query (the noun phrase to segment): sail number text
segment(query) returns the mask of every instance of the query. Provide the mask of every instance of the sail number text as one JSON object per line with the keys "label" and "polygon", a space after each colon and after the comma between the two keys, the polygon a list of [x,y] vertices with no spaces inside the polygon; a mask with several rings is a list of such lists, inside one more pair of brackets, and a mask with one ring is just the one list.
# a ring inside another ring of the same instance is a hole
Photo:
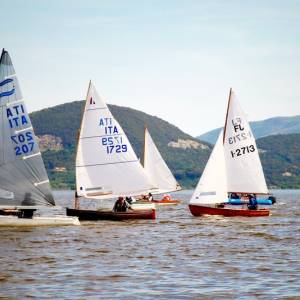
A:
{"label": "sail number text", "polygon": [[248,146],[247,146],[235,149],[235,150],[230,151],[232,158],[233,158],[244,155],[245,154],[250,153],[255,151],[255,147],[254,145],[250,145]]}
{"label": "sail number text", "polygon": [[99,125],[101,127],[102,127],[106,136],[105,137],[101,137],[101,143],[106,149],[106,153],[109,154],[127,152],[128,148],[126,144],[123,144],[123,139],[119,131],[117,126],[113,124],[113,119],[109,117],[102,117],[104,118],[100,118]]}
{"label": "sail number text", "polygon": [[246,140],[248,138],[252,138],[252,135],[250,130],[248,133],[244,132],[239,134],[233,135],[235,136],[228,137],[228,143],[231,144],[237,143],[241,141]]}
{"label": "sail number text", "polygon": [[22,133],[15,135],[11,136],[11,139],[16,146],[14,147],[15,153],[16,156],[20,156],[20,155],[29,153],[29,152],[33,151],[34,147],[34,142],[33,133],[30,131],[25,132],[27,133]]}
{"label": "sail number text", "polygon": [[27,118],[23,104],[19,104],[21,105],[15,105],[10,107],[6,109],[7,118],[9,123],[10,128],[16,128],[28,124],[28,122]]}
{"label": "sail number text", "polygon": [[236,118],[231,120],[232,128],[233,130],[231,131],[235,134],[230,137],[228,137],[228,143],[231,144],[239,143],[240,142],[248,139],[249,137],[251,140],[252,136],[251,130],[250,129],[247,133],[243,124],[243,122],[242,118],[238,117]]}
{"label": "sail number text", "polygon": [[123,144],[123,140],[121,136],[116,136],[114,137],[102,137],[101,139],[103,147],[104,146],[106,146],[106,152],[107,154],[116,153],[127,152],[127,145],[125,144]]}

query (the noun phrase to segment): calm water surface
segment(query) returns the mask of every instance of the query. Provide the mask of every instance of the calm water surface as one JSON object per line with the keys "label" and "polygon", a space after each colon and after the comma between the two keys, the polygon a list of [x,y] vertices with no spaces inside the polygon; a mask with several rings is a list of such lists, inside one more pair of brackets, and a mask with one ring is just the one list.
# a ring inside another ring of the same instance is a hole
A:
{"label": "calm water surface", "polygon": [[[159,208],[156,221],[145,220],[117,222],[103,221],[82,223],[83,226],[15,229],[17,228],[0,228],[1,245],[0,252],[0,297],[13,299],[28,298],[75,299],[206,299],[300,299],[300,191],[274,191],[279,201],[271,208],[273,216],[264,218],[254,218],[192,217],[184,204],[178,206]],[[56,192],[57,203],[63,206],[71,205],[73,192]],[[191,195],[190,190],[176,193],[186,204]]]}

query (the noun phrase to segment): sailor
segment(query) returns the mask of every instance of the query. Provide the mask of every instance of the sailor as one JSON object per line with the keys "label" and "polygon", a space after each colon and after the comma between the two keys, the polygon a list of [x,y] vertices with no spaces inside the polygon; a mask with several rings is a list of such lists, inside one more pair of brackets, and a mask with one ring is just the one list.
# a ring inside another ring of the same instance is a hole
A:
{"label": "sailor", "polygon": [[148,201],[151,201],[149,202],[153,201],[153,196],[149,191],[148,197]]}
{"label": "sailor", "polygon": [[256,195],[254,194],[249,194],[248,196],[249,200],[248,207],[249,210],[257,210],[258,206],[257,207],[257,202]]}
{"label": "sailor", "polygon": [[124,199],[125,198],[120,196],[115,203],[114,208],[113,206],[113,211],[118,212],[125,212],[130,208],[130,204]]}
{"label": "sailor", "polygon": [[131,203],[135,203],[137,200],[132,196],[129,197],[131,201]]}
{"label": "sailor", "polygon": [[240,199],[239,195],[237,193],[233,192],[232,194],[231,192],[230,198],[233,199]]}
{"label": "sailor", "polygon": [[136,200],[135,198],[131,196],[127,196],[125,200],[126,200],[127,203],[131,204],[137,201]]}
{"label": "sailor", "polygon": [[171,196],[168,194],[164,194],[163,199],[163,200],[170,201],[171,200]]}

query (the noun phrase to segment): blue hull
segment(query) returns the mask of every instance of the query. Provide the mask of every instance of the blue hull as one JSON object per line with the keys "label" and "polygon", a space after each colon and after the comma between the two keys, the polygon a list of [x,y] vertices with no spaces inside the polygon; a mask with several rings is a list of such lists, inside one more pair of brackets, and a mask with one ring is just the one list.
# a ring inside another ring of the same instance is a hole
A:
{"label": "blue hull", "polygon": [[[241,205],[248,204],[248,200],[236,199],[229,199],[228,204],[235,205]],[[258,199],[260,198],[256,199],[257,200],[257,204],[260,205],[271,205],[274,203],[271,200],[267,199]]]}

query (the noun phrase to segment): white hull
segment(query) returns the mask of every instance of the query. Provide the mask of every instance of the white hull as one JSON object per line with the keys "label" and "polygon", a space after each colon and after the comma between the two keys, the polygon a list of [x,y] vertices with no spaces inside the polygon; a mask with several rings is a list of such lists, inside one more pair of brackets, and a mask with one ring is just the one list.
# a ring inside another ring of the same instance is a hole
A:
{"label": "white hull", "polygon": [[30,227],[39,226],[56,226],[75,225],[80,225],[80,223],[77,217],[66,217],[62,216],[44,217],[23,218],[19,218],[15,216],[0,216],[0,226],[11,226],[15,227],[15,226],[19,227],[32,226]]}
{"label": "white hull", "polygon": [[155,204],[153,203],[133,203],[132,205],[131,203],[131,208],[134,210],[142,210],[155,209]]}

